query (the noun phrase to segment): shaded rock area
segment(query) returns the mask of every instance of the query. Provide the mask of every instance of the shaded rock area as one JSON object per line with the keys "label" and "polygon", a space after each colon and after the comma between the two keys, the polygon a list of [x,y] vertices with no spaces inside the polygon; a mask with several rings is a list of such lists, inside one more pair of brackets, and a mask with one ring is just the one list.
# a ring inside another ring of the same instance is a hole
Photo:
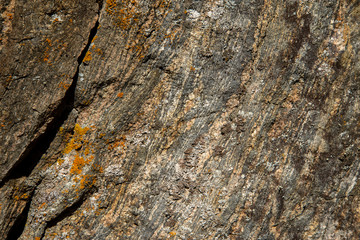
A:
{"label": "shaded rock area", "polygon": [[33,0],[0,0],[0,233],[3,239],[260,239],[358,239],[360,235],[360,78],[360,2],[356,0],[295,1],[291,0],[187,0],[181,1],[159,0]]}

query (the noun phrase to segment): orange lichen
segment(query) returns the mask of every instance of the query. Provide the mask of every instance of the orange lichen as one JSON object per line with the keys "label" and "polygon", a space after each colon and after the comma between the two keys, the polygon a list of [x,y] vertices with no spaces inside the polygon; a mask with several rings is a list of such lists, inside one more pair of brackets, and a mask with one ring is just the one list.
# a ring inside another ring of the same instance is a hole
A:
{"label": "orange lichen", "polygon": [[190,68],[190,71],[195,71],[195,69],[192,65]]}
{"label": "orange lichen", "polygon": [[23,193],[25,194],[22,194],[20,198],[23,199],[28,199],[30,197],[28,193]]}
{"label": "orange lichen", "polygon": [[86,155],[88,155],[90,152],[90,148],[88,147],[86,147],[84,153]]}
{"label": "orange lichen", "polygon": [[6,126],[5,125],[6,121],[4,120],[2,120],[0,124],[0,128],[1,126],[2,128]]}
{"label": "orange lichen", "polygon": [[138,22],[140,13],[137,10],[137,2],[134,0],[121,0],[118,5],[115,0],[107,0],[106,2],[106,6],[105,11],[110,15],[114,17],[113,20],[113,25],[123,30],[129,30],[132,26],[133,24]]}
{"label": "orange lichen", "polygon": [[19,196],[20,195],[16,195],[15,194],[14,199],[18,201],[18,200],[22,199],[20,200],[25,200],[29,198],[29,194],[27,193],[23,193],[23,194]]}
{"label": "orange lichen", "polygon": [[172,231],[169,233],[171,237],[172,237],[176,236],[176,232]]}
{"label": "orange lichen", "polygon": [[74,139],[71,139],[69,143],[67,145],[63,151],[64,154],[67,154],[71,152],[72,150],[81,148],[82,144],[77,141],[77,140],[73,138]]}
{"label": "orange lichen", "polygon": [[119,146],[125,147],[125,142],[123,141],[116,141],[116,142],[108,146],[108,150],[111,150]]}
{"label": "orange lichen", "polygon": [[44,61],[45,62],[49,61],[49,58],[48,47],[46,51],[44,54],[43,62]]}
{"label": "orange lichen", "polygon": [[[94,156],[89,156],[90,152],[93,152],[92,145],[88,140],[84,139],[84,135],[91,129],[87,127],[82,128],[79,124],[75,124],[74,131],[74,133],[68,138],[70,138],[67,143],[63,151],[63,154],[68,154],[72,152],[72,150],[76,150],[76,151],[72,165],[70,169],[70,174],[75,175],[80,175],[85,165],[90,163],[94,158]],[[59,165],[61,164],[63,160],[59,159],[58,160]],[[75,177],[74,181],[80,181],[78,180],[80,179]]]}
{"label": "orange lichen", "polygon": [[[155,21],[152,21],[151,26],[148,26],[148,24],[140,24],[140,20],[147,18],[144,12],[141,8],[141,4],[137,3],[140,1],[130,0],[107,0],[106,2],[105,9],[106,13],[111,16],[112,24],[119,29],[123,31],[120,33],[125,35],[130,34],[135,34],[136,37],[130,39],[135,39],[135,41],[129,41],[124,43],[126,47],[125,47],[131,55],[139,60],[143,59],[147,55],[146,51],[150,48],[151,44],[149,41],[149,37],[146,32],[148,32],[149,28],[155,31],[159,31],[161,25],[162,25],[161,21],[165,18],[170,11],[169,8],[171,1],[169,0],[158,0],[150,1],[152,6],[148,6],[152,9],[155,9],[157,17]],[[170,39],[171,43],[175,37],[175,33],[170,33],[172,34],[167,35],[165,39]],[[102,51],[97,53],[102,54]]]}
{"label": "orange lichen", "polygon": [[50,56],[50,47],[54,46],[53,45],[52,41],[48,38],[46,38],[45,41],[48,46],[47,45],[44,52],[44,56],[43,61],[45,62],[49,62],[47,63],[51,64],[49,60]]}
{"label": "orange lichen", "polygon": [[60,88],[64,88],[66,91],[71,85],[72,84],[65,83],[61,81],[58,86]]}
{"label": "orange lichen", "polygon": [[92,60],[91,52],[89,51],[87,51],[85,56],[83,60],[84,62],[88,62]]}
{"label": "orange lichen", "polygon": [[58,165],[61,165],[64,161],[64,159],[59,158],[57,161]]}
{"label": "orange lichen", "polygon": [[96,51],[95,52],[100,55],[103,55],[103,51],[99,48],[98,48],[94,50]]}
{"label": "orange lichen", "polygon": [[164,39],[170,39],[171,42],[173,42],[174,38],[175,40],[176,34],[178,30],[174,30],[172,31],[168,34],[166,34],[164,35]]}
{"label": "orange lichen", "polygon": [[98,135],[98,139],[99,137],[100,139],[104,137],[106,134],[105,133],[101,133]]}
{"label": "orange lichen", "polygon": [[100,165],[96,164],[94,164],[94,170],[100,173],[103,173],[103,169]]}
{"label": "orange lichen", "polygon": [[116,6],[117,6],[116,1],[117,0],[107,0],[106,3],[106,9],[105,7],[106,12],[110,15],[112,15]]}
{"label": "orange lichen", "polygon": [[91,102],[91,100],[85,100],[80,103],[83,105],[89,105]]}
{"label": "orange lichen", "polygon": [[91,175],[84,175],[80,182],[80,189],[84,189],[86,187],[90,188],[91,187],[96,183],[96,177],[95,177]]}
{"label": "orange lichen", "polygon": [[14,15],[13,13],[7,13],[6,15],[9,20],[12,20]]}
{"label": "orange lichen", "polygon": [[45,41],[49,44],[47,45],[52,46],[52,43],[50,39],[48,38],[45,39]]}
{"label": "orange lichen", "polygon": [[9,75],[6,79],[5,81],[2,85],[5,87],[9,86],[9,85],[13,79],[11,75]]}
{"label": "orange lichen", "polygon": [[125,93],[121,92],[117,94],[117,97],[122,98],[124,94]]}
{"label": "orange lichen", "polygon": [[110,144],[109,143],[109,141],[107,138],[106,143],[108,144],[109,144],[108,148],[108,150],[112,150],[120,146],[123,148],[125,148],[126,137],[125,136],[121,136],[121,137],[116,139],[114,143]]}
{"label": "orange lichen", "polygon": [[70,170],[70,173],[73,174],[81,174],[82,170],[82,169],[85,165],[86,163],[83,157],[81,157],[77,154],[75,157],[73,164]]}
{"label": "orange lichen", "polygon": [[74,131],[74,133],[72,137],[68,143],[63,151],[64,154],[68,154],[69,153],[73,150],[75,149],[76,150],[81,148],[84,142],[83,139],[83,137],[89,129],[88,127],[80,128],[82,127],[78,124],[75,124]]}

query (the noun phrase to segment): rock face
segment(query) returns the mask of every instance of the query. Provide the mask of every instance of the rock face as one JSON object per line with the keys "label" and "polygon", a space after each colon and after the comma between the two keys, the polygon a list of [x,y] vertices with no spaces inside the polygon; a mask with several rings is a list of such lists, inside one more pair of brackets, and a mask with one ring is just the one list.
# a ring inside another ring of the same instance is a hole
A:
{"label": "rock face", "polygon": [[0,232],[5,240],[18,239],[357,239],[360,234],[360,183],[359,179],[360,121],[360,2],[356,0],[293,1],[267,0],[189,0],[181,1],[159,0],[33,0],[0,0],[0,81]]}

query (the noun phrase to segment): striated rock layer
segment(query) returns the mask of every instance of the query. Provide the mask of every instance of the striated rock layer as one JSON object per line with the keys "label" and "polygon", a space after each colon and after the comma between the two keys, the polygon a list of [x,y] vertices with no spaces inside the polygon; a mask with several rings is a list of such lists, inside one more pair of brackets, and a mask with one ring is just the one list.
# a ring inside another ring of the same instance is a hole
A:
{"label": "striated rock layer", "polygon": [[360,234],[360,183],[359,179],[360,119],[360,2],[356,0],[297,1],[293,0],[187,0],[181,1],[159,0],[33,0],[0,0],[0,215],[0,239],[284,239],[357,239]]}

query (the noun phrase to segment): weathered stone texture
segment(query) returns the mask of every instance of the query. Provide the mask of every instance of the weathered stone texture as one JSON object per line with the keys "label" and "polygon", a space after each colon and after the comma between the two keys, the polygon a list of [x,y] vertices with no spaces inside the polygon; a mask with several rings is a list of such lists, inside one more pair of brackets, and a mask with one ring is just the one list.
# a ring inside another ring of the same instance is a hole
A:
{"label": "weathered stone texture", "polygon": [[360,2],[356,0],[318,1],[243,0],[173,1],[167,0],[45,1],[1,0],[0,89],[1,114],[0,119],[0,230],[7,239],[357,239],[360,234],[360,186],[359,182],[360,116],[360,54]]}

